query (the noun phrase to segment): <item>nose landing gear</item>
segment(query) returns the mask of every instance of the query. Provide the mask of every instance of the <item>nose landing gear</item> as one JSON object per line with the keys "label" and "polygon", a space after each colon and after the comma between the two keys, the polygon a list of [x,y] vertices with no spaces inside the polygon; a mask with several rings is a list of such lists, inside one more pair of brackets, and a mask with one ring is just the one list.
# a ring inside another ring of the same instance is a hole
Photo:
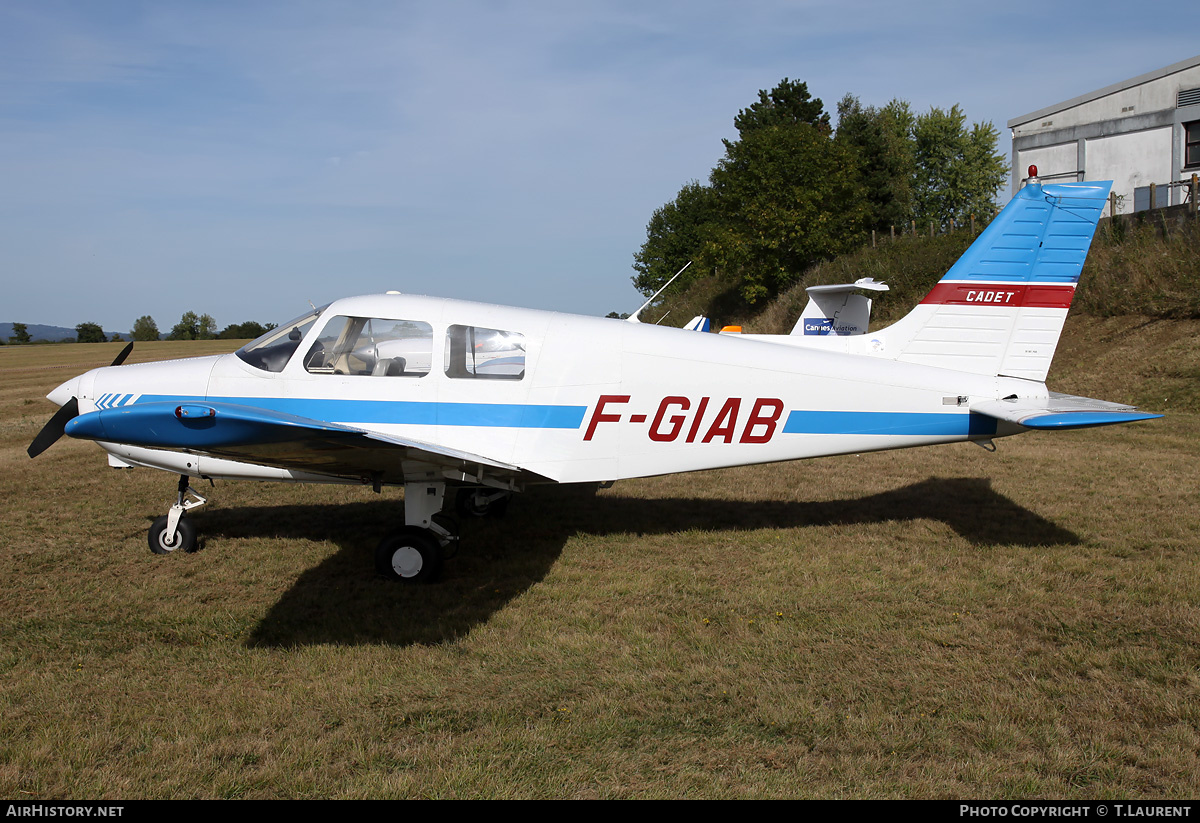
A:
{"label": "nose landing gear", "polygon": [[190,476],[181,475],[179,480],[177,502],[172,505],[168,514],[157,518],[149,529],[148,540],[150,551],[156,554],[168,554],[181,550],[185,552],[195,552],[197,545],[196,530],[191,521],[183,517],[183,513],[207,504],[207,499],[197,493],[190,485]]}

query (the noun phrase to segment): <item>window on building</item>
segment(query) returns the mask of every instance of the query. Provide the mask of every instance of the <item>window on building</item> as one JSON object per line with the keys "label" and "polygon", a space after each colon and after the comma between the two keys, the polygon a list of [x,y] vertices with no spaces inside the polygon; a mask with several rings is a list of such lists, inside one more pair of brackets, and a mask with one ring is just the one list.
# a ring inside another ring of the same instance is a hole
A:
{"label": "window on building", "polygon": [[1184,166],[1189,169],[1200,168],[1200,121],[1193,122],[1184,124],[1185,136],[1185,142],[1184,153],[1185,161]]}
{"label": "window on building", "polygon": [[432,327],[426,322],[394,319],[336,316],[329,320],[319,337],[310,347],[305,357],[305,368],[311,373],[401,377],[422,377],[430,372],[433,350]]}
{"label": "window on building", "polygon": [[452,378],[466,378],[504,380],[521,380],[525,372],[525,347],[523,334],[487,328],[454,325],[449,327],[447,336],[445,373]]}

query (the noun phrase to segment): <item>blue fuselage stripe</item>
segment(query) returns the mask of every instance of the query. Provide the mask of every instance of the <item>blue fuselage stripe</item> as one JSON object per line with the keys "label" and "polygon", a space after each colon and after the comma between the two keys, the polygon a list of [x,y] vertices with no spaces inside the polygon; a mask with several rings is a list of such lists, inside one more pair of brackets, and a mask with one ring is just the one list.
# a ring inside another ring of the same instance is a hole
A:
{"label": "blue fuselage stripe", "polygon": [[964,413],[924,413],[825,411],[793,410],[789,414],[782,432],[789,434],[917,435],[949,436],[994,435],[996,431],[996,420],[983,415]]}
{"label": "blue fuselage stripe", "polygon": [[[169,402],[226,403],[253,407],[315,420],[368,425],[436,425],[462,427],[494,427],[540,429],[580,429],[588,407],[522,404],[454,403],[301,398],[216,397],[141,395],[136,403]],[[997,421],[984,415],[964,413],[918,413],[793,410],[788,414],[782,434],[842,434],[950,436],[995,435]]]}
{"label": "blue fuselage stripe", "polygon": [[577,429],[581,426],[587,406],[571,406],[518,404],[455,403],[296,398],[232,397],[191,397],[144,395],[138,398],[138,403],[161,402],[201,402],[224,403],[255,407],[311,419],[356,424],[389,424],[568,429]]}

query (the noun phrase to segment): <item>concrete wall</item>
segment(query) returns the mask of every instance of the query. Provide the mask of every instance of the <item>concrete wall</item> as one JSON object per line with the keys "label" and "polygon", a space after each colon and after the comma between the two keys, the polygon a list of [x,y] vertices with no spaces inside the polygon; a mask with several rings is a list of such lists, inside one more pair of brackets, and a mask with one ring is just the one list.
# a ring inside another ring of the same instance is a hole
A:
{"label": "concrete wall", "polygon": [[[1082,171],[1081,180],[1114,180],[1113,190],[1122,201],[1121,210],[1127,212],[1133,209],[1134,188],[1184,179],[1194,170],[1184,169],[1183,124],[1200,119],[1200,103],[1177,108],[1180,90],[1200,88],[1200,56],[1014,119],[1009,122],[1013,137],[1012,193],[1018,191],[1029,164],[1036,164],[1042,177],[1065,172]],[[1182,202],[1183,192],[1172,188],[1169,201],[1173,204]],[[1069,176],[1050,178],[1054,182],[1074,179]]]}
{"label": "concrete wall", "polygon": [[1036,165],[1041,178],[1047,182],[1072,182],[1079,179],[1075,173],[1080,167],[1078,160],[1078,141],[1073,141],[1019,151],[1014,148],[1014,166],[1023,178],[1026,174],[1029,165]]}
{"label": "concrete wall", "polygon": [[1177,176],[1172,173],[1171,160],[1172,133],[1170,126],[1156,129],[1102,137],[1086,141],[1087,178],[1091,180],[1114,180],[1113,191],[1119,196],[1118,213],[1132,212],[1135,188],[1174,180]]}
{"label": "concrete wall", "polygon": [[1120,88],[1105,94],[1103,89],[1094,93],[1095,97],[1086,95],[1064,104],[1057,111],[1053,106],[1028,115],[1029,119],[1019,123],[1010,122],[1014,138],[1106,121],[1115,121],[1176,108],[1178,90],[1200,87],[1200,64],[1126,88]]}

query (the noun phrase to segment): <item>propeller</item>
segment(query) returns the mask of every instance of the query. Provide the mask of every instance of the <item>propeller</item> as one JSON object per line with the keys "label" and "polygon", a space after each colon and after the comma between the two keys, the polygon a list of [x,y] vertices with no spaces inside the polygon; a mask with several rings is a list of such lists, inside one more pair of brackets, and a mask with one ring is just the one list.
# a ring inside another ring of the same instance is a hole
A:
{"label": "propeller", "polygon": [[[63,436],[67,423],[79,415],[78,399],[74,396],[61,406],[30,444],[27,450],[30,458],[35,458],[47,449]],[[125,361],[131,352],[134,344],[130,342],[116,357],[110,366],[119,366]]]}
{"label": "propeller", "polygon": [[72,419],[78,415],[78,398],[72,397],[68,402],[61,406],[31,443],[27,450],[30,457],[35,458],[51,446],[64,434],[66,424]]}
{"label": "propeller", "polygon": [[135,344],[132,341],[127,344],[110,365],[111,366],[119,366],[124,362],[132,351]]}

